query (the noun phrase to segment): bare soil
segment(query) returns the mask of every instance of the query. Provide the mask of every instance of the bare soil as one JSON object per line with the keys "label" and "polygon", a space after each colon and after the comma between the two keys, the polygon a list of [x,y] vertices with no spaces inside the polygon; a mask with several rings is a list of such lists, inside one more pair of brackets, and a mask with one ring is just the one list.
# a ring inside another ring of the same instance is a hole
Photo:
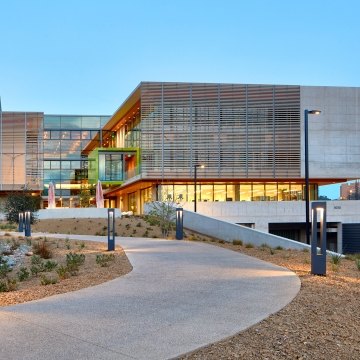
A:
{"label": "bare soil", "polygon": [[[246,254],[287,268],[295,272],[301,280],[301,289],[297,297],[282,310],[248,329],[236,335],[183,356],[178,359],[309,359],[360,359],[360,273],[354,259],[342,259],[338,265],[334,265],[328,255],[327,276],[310,276],[310,252],[276,249],[265,247],[250,248],[243,245],[231,245],[186,230],[186,240],[202,241]],[[88,264],[78,275],[53,285],[38,285],[38,279],[33,279],[32,285],[14,292],[0,293],[0,306],[4,306],[91,286],[125,274],[132,269],[121,247],[117,247],[115,254],[119,255],[112,268],[102,268],[96,265],[95,260],[91,261],[91,256],[105,251],[105,244],[89,242],[85,242],[85,251]],[[33,232],[51,232],[94,235],[99,234],[106,235],[107,219],[61,219],[59,220],[42,220],[32,227]],[[163,238],[158,226],[151,226],[140,217],[130,217],[117,220],[116,231],[119,236],[154,237]],[[68,242],[64,239],[55,241],[60,243],[54,247],[61,249],[59,256],[64,256]],[[71,242],[71,250],[80,251],[81,243]],[[173,232],[168,238],[174,238]]]}

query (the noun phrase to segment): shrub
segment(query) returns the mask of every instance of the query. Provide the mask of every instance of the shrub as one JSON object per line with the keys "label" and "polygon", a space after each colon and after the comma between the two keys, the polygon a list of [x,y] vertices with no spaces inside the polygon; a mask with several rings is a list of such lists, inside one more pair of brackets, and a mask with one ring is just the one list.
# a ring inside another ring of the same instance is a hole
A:
{"label": "shrub", "polygon": [[341,261],[342,257],[342,255],[340,254],[331,254],[331,260],[332,264],[337,265],[339,265]]}
{"label": "shrub", "polygon": [[58,265],[59,264],[55,261],[54,261],[49,260],[44,263],[44,270],[49,272],[55,269]]}
{"label": "shrub", "polygon": [[1,255],[0,257],[0,278],[6,278],[8,273],[12,271],[12,269],[8,264],[6,260],[5,261]]}
{"label": "shrub", "polygon": [[151,225],[159,225],[162,231],[162,236],[166,238],[169,236],[170,231],[175,228],[175,222],[176,210],[174,206],[174,202],[172,202],[171,197],[167,196],[165,201],[160,201],[152,202],[150,206],[151,206],[151,210],[147,216],[148,222]]}
{"label": "shrub", "polygon": [[8,290],[7,281],[0,281],[0,292],[7,292]]}
{"label": "shrub", "polygon": [[58,282],[58,279],[54,277],[47,277],[46,275],[42,275],[41,278],[41,285],[45,285],[46,287],[46,285],[55,284]]}
{"label": "shrub", "polygon": [[42,260],[40,256],[38,255],[33,255],[31,258],[31,264],[34,265],[40,265],[42,262]]}
{"label": "shrub", "polygon": [[277,246],[276,245],[275,250],[283,250],[285,249],[281,246]]}
{"label": "shrub", "polygon": [[44,270],[43,267],[42,267],[38,265],[32,265],[30,269],[32,275],[37,277],[38,275],[38,273],[42,272]]}
{"label": "shrub", "polygon": [[221,244],[225,244],[225,242],[226,241],[222,240],[217,241]]}
{"label": "shrub", "polygon": [[8,291],[15,291],[17,288],[17,283],[16,279],[7,279],[8,283]]}
{"label": "shrub", "polygon": [[245,246],[245,248],[254,248],[254,245],[250,243],[246,243]]}
{"label": "shrub", "polygon": [[96,255],[96,263],[102,267],[106,267],[109,266],[109,262],[115,260],[115,258],[114,254],[100,254]]}
{"label": "shrub", "polygon": [[60,279],[65,279],[70,277],[70,275],[67,267],[62,265],[56,270],[56,271]]}
{"label": "shrub", "polygon": [[17,271],[17,276],[20,282],[24,281],[28,279],[30,275],[30,273],[26,267],[20,267],[18,273]]}
{"label": "shrub", "polygon": [[355,262],[358,270],[360,271],[360,259],[356,259]]}
{"label": "shrub", "polygon": [[233,245],[238,245],[242,246],[243,244],[242,240],[233,240],[232,244],[233,242]]}
{"label": "shrub", "polygon": [[34,254],[38,255],[42,258],[44,259],[48,259],[52,257],[52,253],[48,245],[45,240],[41,242],[39,242],[33,245],[33,250]]}
{"label": "shrub", "polygon": [[17,283],[16,279],[8,279],[8,278],[0,282],[0,292],[4,292],[15,291],[17,287]]}
{"label": "shrub", "polygon": [[80,265],[84,264],[85,260],[85,255],[83,254],[77,254],[71,252],[66,255],[66,265],[68,270],[71,275],[76,275],[79,269]]}

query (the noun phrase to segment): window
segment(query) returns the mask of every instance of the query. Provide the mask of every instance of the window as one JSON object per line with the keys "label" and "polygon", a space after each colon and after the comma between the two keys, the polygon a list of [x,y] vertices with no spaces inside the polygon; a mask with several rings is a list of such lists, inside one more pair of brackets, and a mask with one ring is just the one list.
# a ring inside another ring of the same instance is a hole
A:
{"label": "window", "polygon": [[102,181],[119,181],[123,180],[123,155],[115,153],[111,154],[112,153],[104,153],[99,155],[99,179]]}

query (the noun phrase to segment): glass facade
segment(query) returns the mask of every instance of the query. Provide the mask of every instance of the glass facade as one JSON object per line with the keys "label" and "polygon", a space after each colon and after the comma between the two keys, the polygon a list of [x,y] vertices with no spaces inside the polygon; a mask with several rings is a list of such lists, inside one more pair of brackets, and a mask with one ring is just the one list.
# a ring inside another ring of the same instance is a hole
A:
{"label": "glass facade", "polygon": [[[288,183],[252,183],[230,184],[207,183],[205,184],[197,183],[197,200],[205,202],[210,201],[294,201],[298,201],[303,200],[303,192],[304,184]],[[194,201],[194,185],[193,184],[168,184],[160,186],[159,200],[168,198],[176,202],[182,202],[180,201],[190,202]],[[317,184],[310,184],[310,195],[312,200],[317,200]]]}
{"label": "glass facade", "polygon": [[86,186],[88,178],[88,161],[86,148],[92,139],[100,146],[106,147],[109,142],[109,132],[102,131],[102,127],[109,121],[109,116],[75,116],[53,115],[45,115],[43,126],[43,152],[44,168],[43,172],[44,184],[44,195],[47,196],[47,189],[50,181],[54,183],[56,188],[55,192],[62,206],[70,205],[70,198],[75,205],[73,196],[78,196],[83,186]]}

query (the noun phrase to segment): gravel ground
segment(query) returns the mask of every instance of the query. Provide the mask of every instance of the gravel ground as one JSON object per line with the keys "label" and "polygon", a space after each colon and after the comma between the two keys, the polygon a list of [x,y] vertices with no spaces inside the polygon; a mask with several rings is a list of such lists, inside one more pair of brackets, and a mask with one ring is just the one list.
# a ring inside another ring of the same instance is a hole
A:
{"label": "gravel ground", "polygon": [[298,296],[287,306],[279,312],[246,330],[234,336],[203,348],[179,358],[183,360],[204,359],[307,359],[360,359],[360,272],[357,268],[354,260],[343,259],[338,266],[334,266],[328,258],[327,268],[327,276],[316,276],[310,275],[309,253],[285,250],[271,250],[267,248],[260,248],[248,249],[243,246],[217,244],[288,268],[293,271],[300,277],[302,285]]}
{"label": "gravel ground", "polygon": [[[328,256],[327,276],[310,276],[310,252],[283,250],[276,250],[265,247],[253,248],[238,245],[226,244],[188,232],[188,239],[200,241],[238,251],[287,268],[295,272],[300,278],[302,285],[298,296],[284,309],[246,330],[236,335],[183,356],[178,359],[265,359],[349,359],[360,360],[360,273],[354,260],[343,259],[336,267]],[[42,286],[38,285],[27,289],[8,302],[3,298],[13,293],[0,294],[0,306],[21,302],[58,293],[75,290],[109,280],[109,268],[100,268],[93,265],[86,269],[84,277],[73,277],[54,285]],[[94,234],[102,230],[106,224],[104,219],[97,219],[89,221],[69,220],[42,221],[35,225],[33,231],[64,232],[65,228],[71,233]],[[120,236],[139,236],[147,230],[156,237],[161,237],[156,227],[150,227],[138,217],[121,220],[117,225]],[[125,255],[117,266],[117,277],[132,270]],[[95,251],[102,251],[103,244],[98,244],[99,248]],[[124,253],[119,247],[119,255]],[[86,249],[90,249],[86,243]],[[112,268],[111,274],[115,274]],[[91,267],[95,272],[90,271]]]}

